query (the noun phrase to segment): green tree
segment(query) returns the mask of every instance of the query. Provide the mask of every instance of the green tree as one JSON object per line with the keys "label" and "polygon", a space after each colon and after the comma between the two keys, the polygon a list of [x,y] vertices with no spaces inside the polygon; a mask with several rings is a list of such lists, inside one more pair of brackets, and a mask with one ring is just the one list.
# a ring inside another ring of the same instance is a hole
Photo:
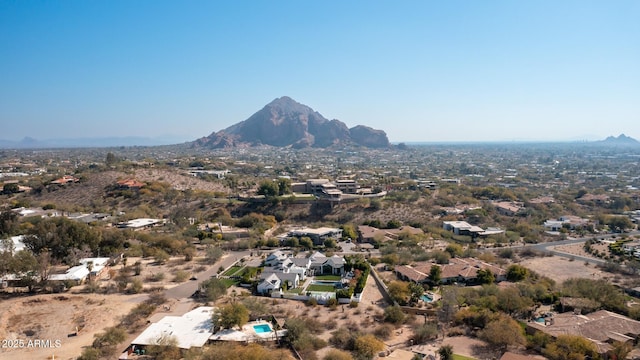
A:
{"label": "green tree", "polygon": [[511,318],[505,315],[501,315],[496,320],[489,322],[485,328],[480,333],[480,337],[491,345],[505,352],[508,346],[517,345],[524,345],[526,341],[523,332],[523,330],[517,322]]}
{"label": "green tree", "polygon": [[18,193],[19,191],[19,185],[16,183],[5,183],[3,186],[3,193],[6,194],[11,194]]}
{"label": "green tree", "polygon": [[332,249],[337,247],[337,243],[335,239],[331,238],[327,238],[324,242],[324,246],[327,248]]}
{"label": "green tree", "polygon": [[409,283],[402,281],[392,281],[388,286],[388,290],[389,294],[394,301],[402,305],[407,304],[410,294]]}
{"label": "green tree", "polygon": [[491,284],[495,281],[495,277],[491,270],[487,269],[479,269],[477,272],[477,281],[481,284]]}
{"label": "green tree", "polygon": [[217,316],[217,324],[222,328],[226,328],[230,329],[236,326],[240,328],[249,321],[249,312],[247,308],[241,303],[231,303],[219,309],[219,312],[213,315],[214,317],[214,325]]}
{"label": "green tree", "polygon": [[413,305],[414,304],[418,302],[423,294],[424,294],[424,290],[425,290],[422,285],[411,282],[409,283],[410,301]]}
{"label": "green tree", "polygon": [[520,292],[517,288],[513,287],[509,287],[501,290],[497,295],[497,300],[498,308],[508,314],[512,316],[523,313],[533,305],[533,302],[530,298],[521,296]]}
{"label": "green tree", "polygon": [[277,182],[278,190],[278,195],[283,195],[290,194],[291,192],[291,180],[287,178],[279,178]]}
{"label": "green tree", "polygon": [[515,264],[508,266],[506,276],[509,281],[515,282],[523,280],[527,277],[528,273],[528,269],[522,265],[516,264]]}
{"label": "green tree", "polygon": [[441,277],[442,271],[441,267],[437,265],[432,265],[430,269],[429,276],[429,281],[435,285],[439,285],[441,281]]}
{"label": "green tree", "polygon": [[346,240],[347,239],[356,240],[358,237],[357,232],[354,225],[352,224],[344,224],[341,226],[342,230],[342,238]]}
{"label": "green tree", "polygon": [[399,324],[403,323],[406,317],[406,316],[400,307],[400,306],[395,305],[393,306],[388,306],[384,311],[384,321],[387,322],[398,325]]}
{"label": "green tree", "polygon": [[543,351],[543,354],[551,360],[582,360],[588,357],[594,359],[599,358],[597,348],[595,344],[584,337],[573,335],[560,335],[553,341],[549,342]]}
{"label": "green tree", "polygon": [[219,247],[218,246],[208,245],[205,251],[205,258],[208,264],[213,264],[222,258],[223,254],[224,254],[223,250]]}
{"label": "green tree", "polygon": [[313,242],[311,238],[304,236],[305,237],[301,237],[299,241],[300,246],[301,246],[306,249],[312,249],[313,247]]}
{"label": "green tree", "polygon": [[53,260],[60,261],[66,261],[68,256],[75,250],[82,250],[87,249],[92,252],[97,252],[98,246],[100,242],[100,232],[84,223],[63,217],[54,217],[52,218],[40,218],[28,219],[34,223],[28,230],[28,234],[23,241],[28,249],[37,254],[47,248],[50,253]]}
{"label": "green tree", "polygon": [[464,250],[461,245],[454,243],[450,243],[445,249],[445,251],[449,253],[452,258],[455,257],[461,257],[464,251]]}
{"label": "green tree", "polygon": [[402,225],[399,220],[393,219],[388,221],[385,228],[390,229],[397,229],[401,227]]}
{"label": "green tree", "polygon": [[112,152],[108,152],[106,156],[105,162],[107,166],[109,166],[114,165],[117,161],[116,157]]}
{"label": "green tree", "polygon": [[212,278],[202,282],[200,285],[200,290],[206,297],[208,301],[214,302],[226,294],[227,289],[224,283],[220,279],[216,278]]}
{"label": "green tree", "polygon": [[257,193],[259,195],[263,195],[266,197],[275,197],[279,195],[280,191],[279,187],[278,182],[277,182],[270,180],[263,180],[259,185]]}
{"label": "green tree", "polygon": [[439,354],[441,360],[452,360],[453,358],[453,347],[450,345],[442,345],[438,350],[438,356]]}
{"label": "green tree", "polygon": [[630,219],[626,216],[608,216],[606,223],[612,231],[617,232],[621,232],[633,228],[633,224]]}
{"label": "green tree", "polygon": [[2,207],[0,210],[0,239],[15,234],[18,227],[19,218],[18,214],[7,207]]}
{"label": "green tree", "polygon": [[437,323],[433,322],[427,322],[429,323],[420,324],[413,327],[413,338],[414,344],[423,344],[429,341],[436,339],[438,334],[438,328]]}

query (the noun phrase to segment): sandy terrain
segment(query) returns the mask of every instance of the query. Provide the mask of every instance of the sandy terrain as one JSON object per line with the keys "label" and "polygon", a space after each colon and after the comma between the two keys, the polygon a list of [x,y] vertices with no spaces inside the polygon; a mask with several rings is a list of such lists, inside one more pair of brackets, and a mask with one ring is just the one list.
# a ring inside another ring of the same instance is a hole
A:
{"label": "sandy terrain", "polygon": [[[84,286],[78,286],[65,293],[24,296],[0,300],[0,342],[0,359],[49,359],[53,355],[58,359],[75,359],[82,351],[83,346],[91,345],[95,334],[110,326],[116,325],[122,316],[127,314],[133,307],[146,298],[147,294],[133,294],[129,295],[117,294],[104,295],[83,293]],[[173,280],[176,273],[180,269],[190,276],[204,270],[207,266],[198,261],[184,262],[182,258],[175,258],[162,265],[156,265],[152,259],[128,258],[128,267],[132,269],[136,261],[141,261],[140,274],[131,278],[142,280],[146,287],[159,287],[170,288],[179,284]],[[159,311],[166,310],[164,315],[172,315],[176,312],[186,313],[190,306],[170,299]],[[100,279],[96,281],[102,288],[116,283],[112,280]],[[165,274],[163,279],[151,282],[151,277],[159,273]],[[67,337],[74,332],[77,325],[80,330],[77,336]],[[115,273],[121,269],[123,265],[118,265],[112,268]],[[44,340],[44,344],[36,344],[35,339]],[[22,348],[12,349],[17,346]]]}
{"label": "sandy terrain", "polygon": [[[540,274],[548,277],[559,283],[570,278],[610,279],[614,278],[614,274],[602,271],[594,265],[585,263],[581,261],[564,258],[555,256],[549,257],[538,257],[525,259],[520,262],[520,264]],[[555,247],[555,250],[565,252],[571,254],[588,257],[590,255],[584,252],[582,243],[573,245],[567,245]],[[598,248],[601,252],[603,249]]]}
{"label": "sandy terrain", "polygon": [[[130,311],[145,295],[108,295],[86,294],[46,294],[48,295],[27,296],[0,301],[0,339],[1,343],[0,356],[3,360],[50,359],[55,355],[55,359],[74,359],[81,354],[82,348],[92,343],[95,334],[110,326],[116,325],[120,317]],[[67,336],[76,332],[76,326],[79,330],[77,336]]]}
{"label": "sandy terrain", "polygon": [[[39,345],[32,342],[29,348],[15,349],[3,348],[0,352],[1,359],[50,359],[53,354],[59,359],[73,359],[81,353],[82,347],[92,344],[94,334],[109,326],[115,325],[121,316],[129,312],[146,295],[107,295],[66,293],[22,297],[0,301],[0,339],[10,339],[23,340],[27,347],[29,339],[49,341]],[[381,315],[386,305],[374,280],[370,275],[361,302],[356,309],[345,305],[332,309],[322,306],[309,307],[300,301],[281,299],[258,298],[268,307],[268,311],[283,319],[304,316],[316,321],[324,328],[319,337],[328,341],[333,331],[341,327],[369,332],[381,325],[374,318]],[[558,257],[538,257],[522,261],[523,265],[559,282],[572,277],[607,278],[613,275],[601,271],[592,265],[586,265],[580,261],[572,261]],[[151,260],[130,258],[127,266],[132,266],[136,260],[142,260],[141,274],[135,278],[143,279],[147,286],[162,286],[167,288],[177,285],[173,280],[176,271],[181,270],[193,274],[203,271],[198,261],[184,262],[180,259],[172,259],[164,265],[156,265]],[[453,345],[455,353],[482,359],[478,352],[483,342],[465,337],[446,337],[443,343]],[[170,300],[149,319],[155,321],[166,315],[180,315],[200,305],[186,299],[182,301]],[[385,343],[387,350],[407,347],[411,335],[410,324],[396,329]],[[242,297],[246,289],[231,288],[227,298],[217,305],[230,301],[235,297]],[[580,244],[556,249],[578,255],[584,255]],[[434,352],[443,344],[442,338],[421,347]],[[150,277],[161,272],[165,274],[162,280],[149,283]],[[327,347],[316,352],[321,359],[331,347]],[[75,331],[75,325],[81,328],[77,337],[66,337]],[[393,273],[384,270],[380,275],[384,277]],[[132,338],[138,334],[129,334]],[[11,343],[3,343],[6,347]],[[80,287],[72,290],[79,291]]]}

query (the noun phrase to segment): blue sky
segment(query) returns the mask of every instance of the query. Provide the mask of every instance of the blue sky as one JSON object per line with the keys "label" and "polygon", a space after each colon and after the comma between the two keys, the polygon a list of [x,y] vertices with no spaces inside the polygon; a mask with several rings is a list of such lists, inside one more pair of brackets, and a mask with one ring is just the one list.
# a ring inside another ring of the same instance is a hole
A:
{"label": "blue sky", "polygon": [[277,97],[286,95],[315,109],[329,119],[338,119],[351,126],[362,124],[385,130],[391,141],[485,141],[598,139],[622,133],[640,140],[640,1],[370,1],[58,1],[0,0],[0,139],[18,140],[27,135],[38,139],[118,136],[171,137],[190,141],[244,120]]}

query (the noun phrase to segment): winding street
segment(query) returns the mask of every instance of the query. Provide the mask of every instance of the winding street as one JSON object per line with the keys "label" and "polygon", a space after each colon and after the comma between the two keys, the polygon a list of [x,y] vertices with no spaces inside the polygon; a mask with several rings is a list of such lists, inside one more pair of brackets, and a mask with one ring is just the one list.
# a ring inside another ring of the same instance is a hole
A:
{"label": "winding street", "polygon": [[[582,261],[597,265],[601,265],[606,263],[606,261],[600,258],[588,257],[572,254],[556,250],[556,246],[579,244],[586,242],[588,240],[595,238],[601,240],[619,236],[622,234],[601,234],[599,235],[592,235],[579,238],[570,238],[563,240],[542,243],[534,244],[527,244],[523,246],[510,247],[513,249],[520,249],[529,248],[538,251],[550,253],[556,256]],[[631,236],[636,235],[640,235],[640,231],[636,230],[625,234]],[[505,248],[494,248],[493,251],[498,251]]]}

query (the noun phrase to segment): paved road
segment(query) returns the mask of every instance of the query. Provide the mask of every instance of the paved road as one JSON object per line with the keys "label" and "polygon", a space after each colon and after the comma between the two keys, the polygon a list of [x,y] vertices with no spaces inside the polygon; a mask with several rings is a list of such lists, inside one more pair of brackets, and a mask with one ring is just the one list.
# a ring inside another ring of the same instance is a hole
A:
{"label": "paved road", "polygon": [[[565,240],[526,245],[525,247],[520,246],[510,247],[514,249],[523,249],[524,247],[534,249],[538,251],[548,252],[554,255],[586,262],[598,265],[606,263],[606,261],[600,258],[586,257],[555,250],[556,246],[568,245],[584,243],[588,240],[596,238],[597,239],[606,239],[619,236],[622,234],[603,234],[595,235],[595,234],[580,238],[569,238]],[[640,234],[640,231],[635,231],[625,234],[631,236]],[[505,248],[495,248],[494,251],[498,251]]]}
{"label": "paved road", "polygon": [[203,272],[197,274],[198,280],[190,280],[186,282],[169,289],[165,290],[165,296],[169,299],[175,299],[190,298],[193,293],[197,290],[199,283],[212,277],[217,274],[218,269],[222,266],[226,269],[241,258],[249,255],[251,253],[250,249],[245,251],[229,252],[220,260]]}

